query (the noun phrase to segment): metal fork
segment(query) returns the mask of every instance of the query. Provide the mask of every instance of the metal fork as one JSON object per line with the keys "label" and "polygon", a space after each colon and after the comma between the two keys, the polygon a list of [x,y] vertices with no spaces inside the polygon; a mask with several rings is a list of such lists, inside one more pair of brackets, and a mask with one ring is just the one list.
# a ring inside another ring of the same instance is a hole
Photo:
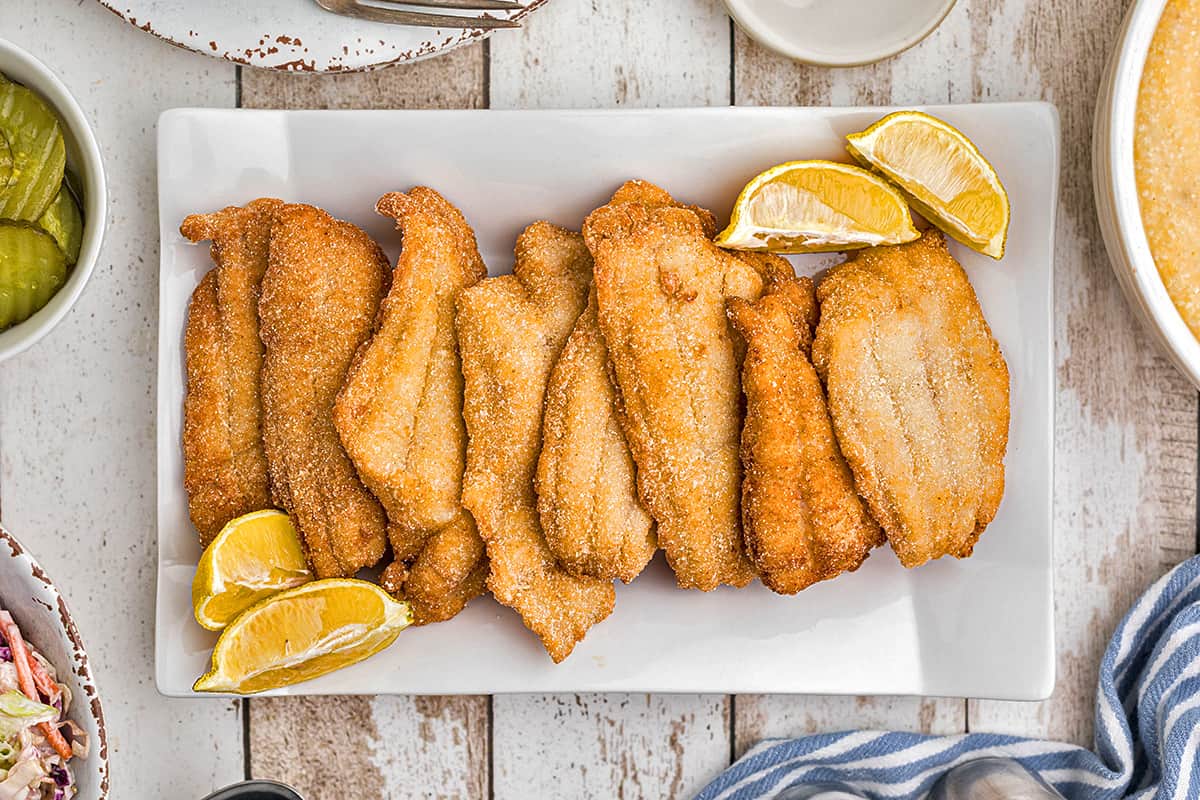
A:
{"label": "metal fork", "polygon": [[519,27],[519,23],[510,19],[487,16],[465,16],[407,10],[381,6],[411,6],[440,9],[494,11],[522,9],[523,5],[513,0],[373,0],[377,5],[369,5],[359,0],[315,0],[318,6],[332,13],[374,21],[395,24],[430,27],[487,29]]}

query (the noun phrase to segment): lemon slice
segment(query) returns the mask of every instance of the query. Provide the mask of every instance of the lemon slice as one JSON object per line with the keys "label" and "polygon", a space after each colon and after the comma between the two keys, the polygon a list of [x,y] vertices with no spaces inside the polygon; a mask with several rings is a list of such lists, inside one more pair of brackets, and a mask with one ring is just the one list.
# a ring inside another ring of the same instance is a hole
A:
{"label": "lemon slice", "polygon": [[900,187],[914,208],[949,235],[978,251],[997,259],[1003,255],[1010,215],[1008,196],[995,170],[966,136],[948,123],[918,111],[902,111],[888,115],[865,130],[848,136],[848,151],[860,162],[877,170]]}
{"label": "lemon slice", "polygon": [[194,614],[199,624],[210,630],[221,630],[239,614],[254,604],[273,594],[306,583],[312,579],[298,535],[287,514],[273,509],[248,514],[233,520],[224,527],[202,555],[193,581],[192,594]]}
{"label": "lemon slice", "polygon": [[195,682],[193,691],[247,694],[292,685],[359,662],[389,646],[413,618],[408,603],[397,601],[375,584],[355,579],[334,578],[314,581],[269,597],[238,616],[222,633],[213,651],[211,670]]}
{"label": "lemon slice", "polygon": [[732,249],[763,250],[779,253],[827,252],[907,242],[919,237],[905,200],[893,187],[877,176],[856,166],[828,161],[811,160],[784,163],[768,169],[751,180],[742,191],[733,208],[730,225],[716,238],[716,244]]}

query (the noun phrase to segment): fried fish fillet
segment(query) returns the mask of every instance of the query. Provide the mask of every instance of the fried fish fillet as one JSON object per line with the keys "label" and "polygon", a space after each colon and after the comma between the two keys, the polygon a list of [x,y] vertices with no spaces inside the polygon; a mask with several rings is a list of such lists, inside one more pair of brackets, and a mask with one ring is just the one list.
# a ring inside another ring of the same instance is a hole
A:
{"label": "fried fish fillet", "polygon": [[1002,497],[1009,418],[1009,371],[987,324],[966,274],[949,252],[942,234],[930,231],[914,243],[859,251],[831,271],[818,290],[821,311],[812,358],[826,385],[830,411],[838,441],[854,475],[856,485],[904,566],[914,567],[947,554],[968,557],[982,532],[994,517]]}
{"label": "fried fish fillet", "polygon": [[782,276],[768,280],[768,292],[753,303],[734,297],[728,303],[729,318],[748,344],[741,380],[747,403],[741,450],[744,469],[742,502],[745,542],[763,583],[775,592],[792,595],[814,583],[856,569],[885,538],[855,492],[853,478],[837,444],[821,384],[809,358],[817,311],[811,279]]}
{"label": "fried fish fillet", "polygon": [[460,515],[461,480],[465,462],[466,433],[462,417],[463,380],[454,329],[454,302],[459,291],[480,281],[487,273],[472,230],[458,210],[430,187],[416,187],[408,193],[388,193],[379,200],[376,210],[395,219],[403,237],[402,250],[392,276],[391,290],[382,304],[378,326],[368,344],[359,349],[335,404],[334,419],[341,440],[360,477],[386,509],[394,557],[405,562],[418,556],[428,537]]}
{"label": "fried fish fillet", "polygon": [[608,367],[608,353],[599,328],[597,300],[593,286],[585,310],[577,320],[550,377],[546,395],[542,448],[536,477],[537,503],[546,541],[561,565],[570,573],[631,582],[651,560],[657,547],[653,521],[637,495],[634,462],[617,416],[617,395]]}
{"label": "fried fish fillet", "polygon": [[401,561],[395,561],[384,570],[379,583],[389,592],[408,601],[413,610],[414,624],[421,625],[444,621],[454,617],[473,599],[483,593],[488,573],[488,566],[483,542],[470,515],[462,510],[451,522],[431,535],[410,568]]}
{"label": "fried fish fillet", "polygon": [[584,223],[584,237],[593,256],[600,323],[621,398],[620,419],[636,463],[639,494],[656,521],[658,537],[681,587],[710,590],[721,584],[746,585],[755,575],[743,548],[739,511],[741,390],[739,376],[740,344],[725,315],[725,300],[732,296],[755,300],[762,292],[762,279],[754,264],[720,249],[711,243],[711,214],[651,200],[656,192],[642,183],[622,187],[611,203],[594,211]]}
{"label": "fried fish fillet", "polygon": [[333,406],[355,352],[369,337],[390,276],[387,260],[380,248],[361,230],[309,205],[289,205],[276,212],[269,243],[269,265],[263,280],[259,309],[265,351],[262,374],[263,432],[274,500],[289,513],[302,537],[310,564],[319,577],[348,576],[379,561],[386,547],[385,512],[359,479],[340,442],[333,421]]}
{"label": "fried fish fillet", "polygon": [[181,233],[191,241],[212,240],[211,255],[215,265],[192,294],[184,339],[187,374],[183,433],[184,485],[189,498],[189,514],[205,547],[225,524],[236,517],[271,506],[266,457],[262,447],[259,385],[262,357],[257,308],[261,281],[267,266],[268,239],[273,214],[283,203],[273,199],[258,199],[244,207],[229,207],[215,213],[190,215],[181,223]]}
{"label": "fried fish fillet", "polygon": [[585,305],[592,263],[580,235],[540,221],[527,228],[517,240],[514,274],[486,279],[458,294],[456,325],[465,381],[464,415],[468,434],[467,464],[461,503],[472,513],[485,543],[491,570],[487,583],[497,600],[519,612],[526,626],[539,636],[555,663],[564,660],[590,627],[610,614],[616,597],[611,581],[572,575],[563,570],[548,547],[539,521],[533,484],[542,438],[543,404],[550,373],[575,322]]}

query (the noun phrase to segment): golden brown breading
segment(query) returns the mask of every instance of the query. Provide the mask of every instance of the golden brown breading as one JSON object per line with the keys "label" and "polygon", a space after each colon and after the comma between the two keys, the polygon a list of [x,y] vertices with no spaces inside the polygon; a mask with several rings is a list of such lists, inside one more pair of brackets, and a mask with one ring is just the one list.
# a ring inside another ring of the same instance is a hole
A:
{"label": "golden brown breading", "polygon": [[333,403],[356,351],[370,336],[381,299],[387,289],[389,270],[385,254],[363,231],[312,206],[290,205],[277,211],[270,238],[269,265],[263,280],[259,309],[265,353],[262,374],[263,430],[274,500],[290,514],[304,542],[309,561],[319,577],[349,576],[380,561],[386,546],[384,510],[359,479],[341,445],[333,423]]}
{"label": "golden brown breading", "polygon": [[637,497],[634,463],[617,415],[617,395],[608,367],[608,354],[599,327],[597,302],[593,286],[586,308],[577,320],[550,377],[546,396],[542,446],[536,481],[538,511],[548,545],[564,569],[573,574],[631,582],[651,560],[657,547],[652,518]]}
{"label": "golden brown breading", "polygon": [[412,606],[414,613],[414,622],[419,625],[448,620],[460,612],[468,602],[484,592],[489,569],[484,544],[470,515],[463,510],[448,524],[430,536],[420,553],[409,569],[401,594]]}
{"label": "golden brown breading", "polygon": [[417,186],[408,193],[389,193],[378,200],[377,211],[394,218],[403,235],[403,245],[374,335],[357,353],[335,405],[334,418],[341,441],[361,477],[387,510],[393,556],[405,562],[415,558],[431,534],[453,521],[460,513],[461,478],[465,463],[466,434],[462,416],[462,373],[454,330],[454,304],[458,291],[483,279],[487,273],[471,229],[459,211],[431,188]]}
{"label": "golden brown breading", "polygon": [[770,280],[768,293],[753,303],[733,297],[728,304],[730,318],[748,344],[741,380],[747,403],[741,450],[744,469],[742,504],[745,542],[764,584],[778,593],[793,594],[818,581],[857,569],[884,537],[855,492],[852,475],[838,447],[826,405],[824,391],[809,356],[817,312],[811,279],[780,276]]}
{"label": "golden brown breading", "polygon": [[583,233],[594,258],[600,323],[621,397],[621,421],[637,467],[638,492],[657,523],[659,539],[681,587],[710,590],[721,584],[746,585],[755,575],[743,550],[739,511],[741,398],[738,357],[740,345],[725,316],[726,297],[757,298],[763,288],[760,274],[745,261],[712,245],[704,216],[688,208],[619,201],[631,194],[622,190],[617,201],[594,211],[586,220]]}
{"label": "golden brown breading", "polygon": [[188,376],[183,425],[184,485],[189,497],[189,513],[205,547],[227,522],[239,516],[271,506],[266,458],[261,441],[261,408],[259,389],[262,354],[257,309],[261,280],[267,266],[268,239],[273,212],[283,204],[275,199],[258,199],[243,207],[229,207],[215,213],[190,215],[181,223],[181,233],[191,241],[212,240],[211,255],[215,266],[193,293],[185,334],[185,351]]}
{"label": "golden brown breading", "polygon": [[855,476],[856,485],[904,566],[912,567],[945,555],[968,557],[983,530],[994,517],[1002,497],[1009,416],[1009,377],[1004,358],[990,331],[966,275],[949,252],[942,234],[931,230],[914,243],[859,251],[833,270],[818,289],[821,311],[812,358],[826,385],[831,415],[840,445]]}
{"label": "golden brown breading", "polygon": [[585,303],[592,262],[580,236],[543,221],[532,225],[518,238],[514,274],[490,278],[459,293],[456,324],[465,380],[464,416],[468,433],[467,465],[461,502],[474,515],[492,566],[487,586],[500,602],[518,611],[526,625],[540,638],[555,663],[565,658],[590,627],[610,614],[616,597],[611,582],[568,574],[558,564],[547,546],[538,518],[533,483],[541,442],[543,403],[550,372]]}

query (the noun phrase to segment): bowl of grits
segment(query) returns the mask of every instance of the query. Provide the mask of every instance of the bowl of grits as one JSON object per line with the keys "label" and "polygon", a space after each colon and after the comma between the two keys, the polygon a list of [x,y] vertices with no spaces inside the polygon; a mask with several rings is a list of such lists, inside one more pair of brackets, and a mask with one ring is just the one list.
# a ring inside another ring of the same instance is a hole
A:
{"label": "bowl of grits", "polygon": [[1196,108],[1200,87],[1200,0],[1138,0],[1129,10],[1099,92],[1093,141],[1093,182],[1101,230],[1112,266],[1130,303],[1160,347],[1191,382],[1200,388],[1200,116]]}

